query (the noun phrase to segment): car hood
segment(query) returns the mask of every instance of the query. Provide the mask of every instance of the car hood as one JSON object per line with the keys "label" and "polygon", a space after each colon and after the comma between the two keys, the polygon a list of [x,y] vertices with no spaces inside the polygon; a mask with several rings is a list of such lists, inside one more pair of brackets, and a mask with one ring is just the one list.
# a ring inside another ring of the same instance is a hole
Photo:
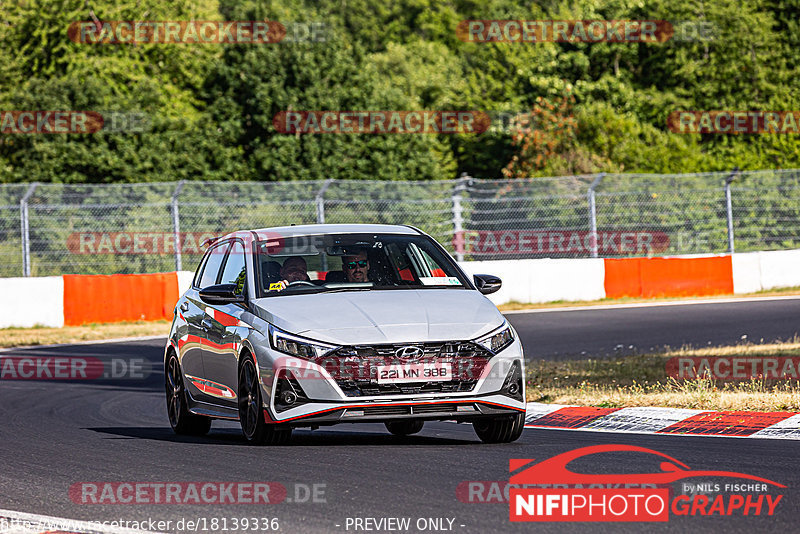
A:
{"label": "car hood", "polygon": [[426,341],[465,340],[475,338],[500,326],[505,320],[495,306],[479,292],[472,290],[442,289],[419,290],[376,290],[279,296],[254,300],[259,316],[283,330],[334,344],[381,344]]}

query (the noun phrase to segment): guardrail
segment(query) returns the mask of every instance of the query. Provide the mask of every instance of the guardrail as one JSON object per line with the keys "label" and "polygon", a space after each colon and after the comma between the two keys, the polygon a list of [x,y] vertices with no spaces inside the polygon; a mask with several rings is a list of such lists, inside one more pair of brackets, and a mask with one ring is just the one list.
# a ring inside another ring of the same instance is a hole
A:
{"label": "guardrail", "polygon": [[194,268],[203,252],[198,243],[199,237],[223,234],[238,229],[313,223],[381,223],[414,225],[431,234],[460,261],[531,259],[537,258],[648,257],[800,248],[800,170],[735,171],[673,175],[610,174],[505,180],[483,180],[465,176],[455,180],[421,182],[349,181],[327,180],[283,182],[161,182],[126,184],[0,184],[0,276],[43,276],[65,274],[153,273]]}

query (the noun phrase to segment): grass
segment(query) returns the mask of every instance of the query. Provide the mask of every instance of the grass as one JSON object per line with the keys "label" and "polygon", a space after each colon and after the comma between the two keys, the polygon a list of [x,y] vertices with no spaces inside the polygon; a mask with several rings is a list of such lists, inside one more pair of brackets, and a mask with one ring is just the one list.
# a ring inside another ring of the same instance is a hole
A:
{"label": "grass", "polygon": [[727,382],[704,378],[681,380],[667,376],[666,363],[669,358],[676,357],[730,356],[763,357],[787,356],[800,357],[800,339],[796,338],[788,342],[762,345],[746,344],[733,346],[696,349],[685,348],[659,354],[649,354],[603,359],[589,359],[562,361],[535,361],[527,363],[527,393],[529,401],[549,403],[604,407],[638,407],[655,406],[711,410],[789,411],[800,411],[800,383],[796,380],[782,380],[755,378],[734,382]]}
{"label": "grass", "polygon": [[566,301],[562,300],[543,303],[522,303],[514,301],[498,306],[501,311],[515,311],[531,309],[552,308],[579,306],[594,306],[614,304],[639,303],[654,303],[681,300],[680,301],[704,300],[717,298],[722,300],[728,298],[755,296],[781,296],[800,295],[800,286],[766,290],[753,293],[741,294],[729,294],[694,297],[673,297],[641,298],[627,297],[614,299],[608,298],[586,301]]}
{"label": "grass", "polygon": [[108,324],[88,324],[80,326],[70,326],[59,328],[37,326],[30,328],[8,328],[0,329],[0,348],[34,345],[53,344],[130,337],[159,335],[168,336],[170,322],[165,320],[161,321],[149,321],[127,322]]}

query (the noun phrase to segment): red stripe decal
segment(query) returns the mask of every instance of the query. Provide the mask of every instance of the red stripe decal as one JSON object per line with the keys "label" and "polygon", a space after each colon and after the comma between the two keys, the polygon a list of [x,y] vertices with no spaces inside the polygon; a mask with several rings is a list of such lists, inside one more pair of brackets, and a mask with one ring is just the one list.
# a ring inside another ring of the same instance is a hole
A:
{"label": "red stripe decal", "polygon": [[239,322],[239,319],[235,317],[215,309],[214,310],[214,319],[218,322],[224,326],[237,326]]}
{"label": "red stripe decal", "polygon": [[444,400],[440,402],[424,403],[417,402],[405,403],[372,403],[356,405],[345,405],[321,410],[311,413],[280,420],[272,419],[267,409],[264,410],[265,423],[281,423],[308,417],[315,416],[334,411],[345,409],[353,409],[369,407],[386,406],[413,406],[445,404],[482,404],[500,407],[520,412],[525,413],[525,410],[489,401],[471,400]]}

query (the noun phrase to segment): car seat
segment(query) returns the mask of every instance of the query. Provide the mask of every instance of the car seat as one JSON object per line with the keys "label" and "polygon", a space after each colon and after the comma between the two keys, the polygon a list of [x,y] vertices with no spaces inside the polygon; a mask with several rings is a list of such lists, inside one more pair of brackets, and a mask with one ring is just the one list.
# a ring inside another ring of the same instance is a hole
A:
{"label": "car seat", "polygon": [[332,282],[333,283],[340,283],[346,281],[345,273],[340,270],[338,271],[329,271],[324,279],[326,283]]}
{"label": "car seat", "polygon": [[280,275],[281,265],[278,261],[266,261],[261,264],[262,278],[262,284],[264,289],[268,289],[272,283],[279,282],[281,279]]}

